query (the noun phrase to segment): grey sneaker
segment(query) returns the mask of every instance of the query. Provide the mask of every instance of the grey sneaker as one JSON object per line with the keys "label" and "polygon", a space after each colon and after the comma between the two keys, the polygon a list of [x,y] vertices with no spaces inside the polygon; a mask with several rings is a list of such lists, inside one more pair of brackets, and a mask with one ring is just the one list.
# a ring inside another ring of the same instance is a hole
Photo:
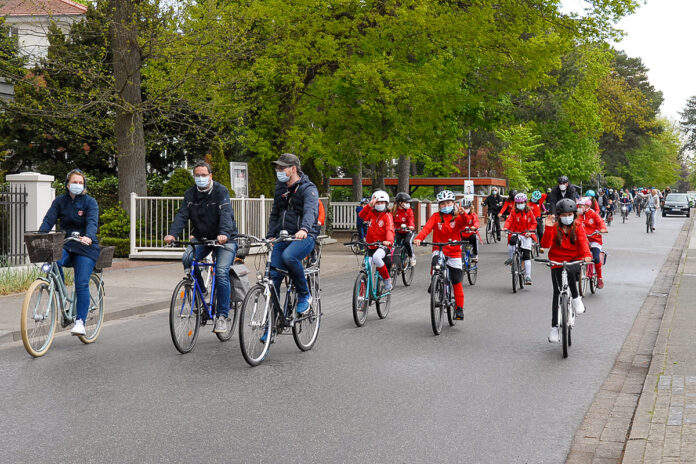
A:
{"label": "grey sneaker", "polygon": [[532,285],[532,281],[531,277],[527,276],[526,278],[525,276],[525,285]]}
{"label": "grey sneaker", "polygon": [[509,258],[503,263],[506,265],[510,265],[512,264],[512,260],[513,259]]}
{"label": "grey sneaker", "polygon": [[392,281],[391,277],[390,279],[385,279],[384,282],[383,291],[388,292],[392,290],[393,288]]}
{"label": "grey sneaker", "polygon": [[227,332],[227,319],[221,316],[218,316],[215,321],[215,323],[213,331],[215,333],[223,333]]}

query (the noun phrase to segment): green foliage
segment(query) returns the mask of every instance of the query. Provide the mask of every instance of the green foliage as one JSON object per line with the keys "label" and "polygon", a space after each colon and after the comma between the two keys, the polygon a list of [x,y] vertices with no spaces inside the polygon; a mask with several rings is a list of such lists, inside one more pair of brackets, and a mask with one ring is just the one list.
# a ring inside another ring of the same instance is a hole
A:
{"label": "green foliage", "polygon": [[273,168],[271,164],[263,160],[259,157],[256,157],[248,162],[249,176],[249,193],[250,197],[257,197],[261,195],[272,198],[274,194],[276,182],[276,176]]}
{"label": "green foliage", "polygon": [[224,152],[222,142],[219,137],[213,141],[210,159],[215,181],[216,181],[224,186],[229,190],[231,195],[233,195],[229,167],[229,162],[226,158]]}
{"label": "green foliage", "polygon": [[533,188],[532,178],[537,177],[542,167],[541,161],[533,161],[537,152],[544,144],[539,143],[540,137],[534,133],[534,128],[532,125],[528,126],[519,125],[497,131],[497,135],[505,145],[499,156],[501,159],[504,171],[508,179],[510,188],[525,191]]}
{"label": "green foliage", "polygon": [[662,127],[660,132],[653,137],[645,136],[640,138],[638,146],[627,154],[627,165],[621,169],[629,184],[633,185],[652,186],[662,189],[675,183],[680,179],[681,163],[679,157],[681,142],[679,134],[676,129],[671,127],[667,121],[661,120]]}
{"label": "green foliage", "polygon": [[193,176],[187,169],[179,168],[174,171],[169,179],[164,186],[162,193],[165,196],[183,196],[186,190],[195,185]]}
{"label": "green foliage", "polygon": [[100,220],[102,224],[100,228],[99,234],[108,237],[125,239],[129,239],[130,229],[130,220],[128,215],[124,209],[120,207],[105,209],[101,214]]}
{"label": "green foliage", "polygon": [[621,177],[615,176],[606,176],[604,179],[605,183],[608,188],[612,188],[617,190],[623,188],[625,184],[625,180]]}
{"label": "green foliage", "polygon": [[126,238],[119,238],[109,237],[103,236],[105,237],[100,237],[100,246],[115,246],[114,257],[127,258],[130,253],[130,240]]}
{"label": "green foliage", "polygon": [[154,173],[148,175],[147,180],[147,188],[149,196],[161,196],[162,194],[166,179],[161,175]]}

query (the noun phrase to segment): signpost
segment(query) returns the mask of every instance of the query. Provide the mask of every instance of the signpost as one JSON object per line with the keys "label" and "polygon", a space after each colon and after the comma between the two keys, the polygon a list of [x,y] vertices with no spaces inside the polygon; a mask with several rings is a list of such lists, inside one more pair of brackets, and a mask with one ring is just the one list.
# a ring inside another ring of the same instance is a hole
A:
{"label": "signpost", "polygon": [[231,187],[235,194],[235,196],[239,198],[244,197],[248,197],[248,163],[242,162],[230,162]]}

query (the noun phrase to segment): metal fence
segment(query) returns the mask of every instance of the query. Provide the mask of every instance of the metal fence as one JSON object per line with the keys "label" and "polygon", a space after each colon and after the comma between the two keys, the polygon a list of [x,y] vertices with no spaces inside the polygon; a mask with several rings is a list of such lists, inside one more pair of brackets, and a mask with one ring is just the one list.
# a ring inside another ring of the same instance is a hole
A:
{"label": "metal fence", "polygon": [[[168,232],[170,226],[181,204],[183,197],[139,197],[133,192],[130,197],[131,215],[130,240],[130,257],[168,257],[172,255],[180,255],[184,248],[169,248],[164,246],[163,238]],[[239,232],[265,238],[267,232],[273,200],[262,196],[258,198],[232,198],[231,203]],[[190,224],[181,236],[187,238],[190,234]],[[320,199],[326,204],[327,198]]]}
{"label": "metal fence", "polygon": [[27,193],[24,186],[13,186],[5,184],[0,184],[0,267],[12,266],[25,264],[26,260],[26,252],[23,239],[23,235],[26,227],[26,219]]}

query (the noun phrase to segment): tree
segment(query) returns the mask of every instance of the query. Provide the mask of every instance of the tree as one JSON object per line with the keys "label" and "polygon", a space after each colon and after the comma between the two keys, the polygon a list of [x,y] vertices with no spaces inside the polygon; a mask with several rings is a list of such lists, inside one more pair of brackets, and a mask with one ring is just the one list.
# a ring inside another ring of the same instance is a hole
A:
{"label": "tree", "polygon": [[696,154],[696,96],[692,96],[687,102],[683,112],[680,112],[680,126],[685,136],[684,142],[681,148],[681,152],[684,153],[688,152],[692,154]]}

